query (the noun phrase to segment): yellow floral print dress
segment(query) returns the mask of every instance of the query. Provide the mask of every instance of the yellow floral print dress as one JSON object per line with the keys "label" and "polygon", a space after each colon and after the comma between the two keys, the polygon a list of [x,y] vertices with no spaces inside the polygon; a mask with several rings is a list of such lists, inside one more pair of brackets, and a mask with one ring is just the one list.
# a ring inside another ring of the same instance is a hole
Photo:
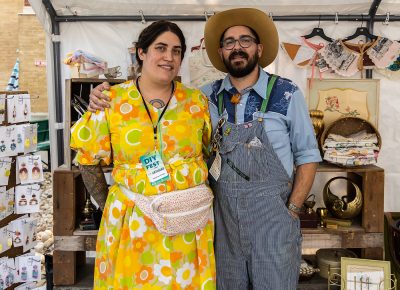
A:
{"label": "yellow floral print dress", "polygon": [[[206,182],[208,171],[202,152],[210,144],[211,126],[207,100],[199,90],[189,89],[178,82],[170,102],[158,126],[157,139],[153,138],[153,126],[134,82],[129,81],[112,87],[110,91],[111,107],[103,112],[92,113],[88,112],[72,127],[71,147],[77,151],[76,161],[82,165],[109,164],[113,162],[114,166],[112,174],[115,184],[110,187],[97,239],[94,284],[94,289],[200,289],[204,290],[215,289],[215,264],[213,246],[213,220],[212,215],[205,228],[192,233],[170,237],[162,235],[155,227],[152,221],[139,210],[134,203],[121,192],[118,185],[124,185],[134,192],[149,195],[155,195],[175,190],[193,187]],[[160,153],[165,166],[170,176],[169,180],[156,186],[151,185],[144,170],[140,165],[140,156],[157,149]],[[147,103],[152,121],[156,123],[161,112]]]}

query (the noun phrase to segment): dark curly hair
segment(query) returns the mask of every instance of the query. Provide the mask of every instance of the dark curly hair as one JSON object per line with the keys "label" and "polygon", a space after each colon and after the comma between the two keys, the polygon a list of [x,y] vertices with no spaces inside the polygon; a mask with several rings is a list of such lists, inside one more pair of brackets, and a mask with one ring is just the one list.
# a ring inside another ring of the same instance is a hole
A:
{"label": "dark curly hair", "polygon": [[173,33],[180,39],[182,52],[181,55],[181,60],[183,59],[186,48],[185,38],[181,29],[174,23],[169,21],[163,20],[158,21],[154,22],[143,30],[140,34],[137,42],[136,43],[136,59],[138,63],[139,71],[141,69],[143,62],[139,57],[138,49],[141,48],[145,54],[147,52],[148,48],[156,39],[160,35],[165,32],[169,31]]}

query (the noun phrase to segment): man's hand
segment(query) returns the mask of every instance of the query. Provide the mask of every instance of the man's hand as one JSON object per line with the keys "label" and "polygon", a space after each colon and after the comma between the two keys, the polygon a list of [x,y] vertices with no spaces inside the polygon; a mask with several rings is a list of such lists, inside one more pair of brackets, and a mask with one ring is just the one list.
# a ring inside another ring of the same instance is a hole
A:
{"label": "man's hand", "polygon": [[90,98],[88,110],[91,112],[95,112],[98,110],[102,111],[106,108],[109,108],[110,106],[108,102],[110,101],[110,98],[102,93],[102,91],[111,89],[110,88],[110,84],[107,82],[103,82],[103,83],[95,87],[90,93],[89,98]]}
{"label": "man's hand", "polygon": [[298,213],[295,212],[291,210],[289,210],[289,214],[296,219],[299,219],[300,218]]}

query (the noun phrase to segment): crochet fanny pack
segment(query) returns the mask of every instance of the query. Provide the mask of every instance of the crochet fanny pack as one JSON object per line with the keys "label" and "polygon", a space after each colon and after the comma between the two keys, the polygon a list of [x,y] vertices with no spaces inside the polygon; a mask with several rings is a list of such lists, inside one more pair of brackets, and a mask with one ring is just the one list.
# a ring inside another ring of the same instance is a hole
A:
{"label": "crochet fanny pack", "polygon": [[120,186],[121,190],[127,197],[132,199],[142,212],[152,220],[159,232],[167,236],[171,236],[193,232],[199,229],[204,228],[208,221],[212,216],[212,209],[213,195],[211,190],[205,183],[198,186],[184,190],[175,191],[153,196],[147,196],[133,192],[126,187]]}

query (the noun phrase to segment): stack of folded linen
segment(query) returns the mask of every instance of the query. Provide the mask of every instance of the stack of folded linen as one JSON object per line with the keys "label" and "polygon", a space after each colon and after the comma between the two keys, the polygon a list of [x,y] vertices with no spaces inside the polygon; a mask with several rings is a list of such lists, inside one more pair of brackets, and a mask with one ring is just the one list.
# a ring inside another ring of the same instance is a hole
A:
{"label": "stack of folded linen", "polygon": [[368,133],[364,130],[346,137],[335,134],[329,134],[325,141],[323,146],[324,156],[324,160],[333,163],[345,166],[357,166],[362,165],[375,164],[379,153],[378,138],[376,134],[372,133]]}

